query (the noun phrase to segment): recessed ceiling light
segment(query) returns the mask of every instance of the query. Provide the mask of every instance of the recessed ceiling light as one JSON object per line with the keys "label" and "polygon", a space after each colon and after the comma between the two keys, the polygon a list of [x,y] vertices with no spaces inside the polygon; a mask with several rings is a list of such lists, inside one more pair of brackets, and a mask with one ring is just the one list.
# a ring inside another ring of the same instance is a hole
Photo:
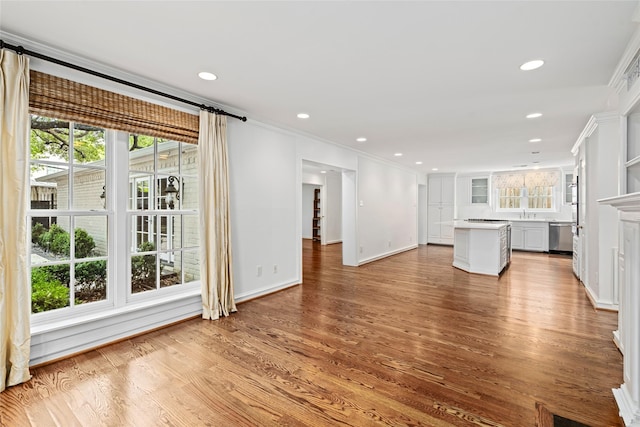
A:
{"label": "recessed ceiling light", "polygon": [[394,156],[399,157],[403,155],[402,153],[395,153]]}
{"label": "recessed ceiling light", "polygon": [[531,154],[535,154],[533,155],[538,154],[541,152],[539,151],[532,151]]}
{"label": "recessed ceiling light", "polygon": [[366,142],[367,140],[368,139],[364,137],[360,137],[355,140],[358,142]]}
{"label": "recessed ceiling light", "polygon": [[311,116],[309,114],[305,113],[298,113],[297,116],[298,118],[303,119],[307,119]]}
{"label": "recessed ceiling light", "polygon": [[440,169],[436,168],[432,168],[432,171],[437,171]]}
{"label": "recessed ceiling light", "polygon": [[537,161],[534,161],[531,163],[535,164],[539,164],[541,162]]}
{"label": "recessed ceiling light", "polygon": [[215,74],[208,72],[202,72],[198,73],[198,75],[201,79],[206,80],[212,81],[217,79],[217,77]]}
{"label": "recessed ceiling light", "polygon": [[541,117],[542,115],[542,113],[533,113],[529,114],[525,117],[529,119]]}
{"label": "recessed ceiling light", "polygon": [[326,174],[328,172],[324,170],[323,170],[319,172],[322,174]]}
{"label": "recessed ceiling light", "polygon": [[421,161],[416,161],[415,163],[416,165],[420,165],[424,163]]}
{"label": "recessed ceiling light", "polygon": [[537,60],[533,60],[525,63],[520,66],[520,69],[524,71],[528,71],[537,69],[544,65],[544,61],[539,59]]}
{"label": "recessed ceiling light", "polygon": [[534,139],[531,139],[528,141],[532,143],[541,142],[541,138],[532,138]]}

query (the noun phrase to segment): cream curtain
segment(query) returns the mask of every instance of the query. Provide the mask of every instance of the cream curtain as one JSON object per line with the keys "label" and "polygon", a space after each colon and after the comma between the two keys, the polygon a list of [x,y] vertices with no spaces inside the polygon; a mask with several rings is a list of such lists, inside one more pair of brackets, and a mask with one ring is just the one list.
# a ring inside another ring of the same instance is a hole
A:
{"label": "cream curtain", "polygon": [[199,139],[198,143],[200,167],[199,171],[200,179],[199,193],[200,197],[201,259],[201,270],[203,318],[215,320],[222,316],[228,316],[230,312],[237,311],[234,298],[230,225],[230,214],[228,160],[226,133],[226,116],[213,114],[204,110],[200,112]]}
{"label": "cream curtain", "polygon": [[28,152],[29,122],[28,101],[29,81],[28,58],[3,49],[0,54],[0,201],[0,295],[0,392],[6,388],[29,380],[31,298],[28,280],[26,237],[26,211],[30,192],[28,175],[29,161]]}

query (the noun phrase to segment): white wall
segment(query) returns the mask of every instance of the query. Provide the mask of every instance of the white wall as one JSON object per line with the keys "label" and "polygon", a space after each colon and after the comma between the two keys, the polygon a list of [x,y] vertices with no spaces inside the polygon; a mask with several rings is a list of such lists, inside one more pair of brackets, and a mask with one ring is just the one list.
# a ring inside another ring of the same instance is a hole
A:
{"label": "white wall", "polygon": [[412,248],[417,246],[417,184],[416,173],[389,165],[366,157],[358,157],[358,223],[359,259],[360,263],[377,259],[387,255]]}
{"label": "white wall", "polygon": [[341,172],[328,172],[325,177],[324,214],[324,232],[324,244],[338,243],[342,241],[342,176]]}
{"label": "white wall", "polygon": [[[231,119],[228,124],[231,206],[231,228],[233,249],[235,290],[236,300],[240,301],[283,288],[298,283],[300,275],[298,261],[297,242],[301,237],[297,234],[295,225],[299,220],[295,197],[302,192],[302,184],[296,181],[296,140],[290,134],[249,121],[245,123]],[[259,265],[263,271],[258,274]]]}
{"label": "white wall", "polygon": [[303,184],[302,193],[302,237],[308,239],[313,239],[313,226],[315,190],[321,188],[319,185]]}

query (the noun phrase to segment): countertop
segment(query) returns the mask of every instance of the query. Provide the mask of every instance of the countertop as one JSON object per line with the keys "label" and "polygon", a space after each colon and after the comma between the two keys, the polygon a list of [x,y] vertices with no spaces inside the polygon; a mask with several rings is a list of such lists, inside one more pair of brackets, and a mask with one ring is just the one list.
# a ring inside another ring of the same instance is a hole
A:
{"label": "countertop", "polygon": [[508,225],[510,221],[506,220],[503,222],[470,222],[462,220],[456,220],[452,223],[454,228],[472,229],[479,229],[498,230]]}

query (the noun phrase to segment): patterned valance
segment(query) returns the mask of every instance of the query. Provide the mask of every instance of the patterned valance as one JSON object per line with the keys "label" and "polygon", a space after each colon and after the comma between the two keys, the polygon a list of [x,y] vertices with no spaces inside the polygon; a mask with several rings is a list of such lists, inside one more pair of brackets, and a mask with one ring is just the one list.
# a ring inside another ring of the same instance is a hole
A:
{"label": "patterned valance", "polygon": [[544,171],[538,171],[528,172],[525,177],[525,185],[527,188],[540,187],[549,187],[556,186],[560,181],[561,176],[559,170],[548,170]]}
{"label": "patterned valance", "polygon": [[524,187],[524,181],[525,175],[522,173],[499,173],[494,175],[493,176],[493,184],[494,188],[500,189],[509,188],[520,188]]}
{"label": "patterned valance", "polygon": [[537,170],[517,172],[501,172],[493,175],[493,186],[498,189],[511,188],[521,188],[525,187],[529,188],[538,187],[550,187],[558,185],[561,177],[560,170]]}

